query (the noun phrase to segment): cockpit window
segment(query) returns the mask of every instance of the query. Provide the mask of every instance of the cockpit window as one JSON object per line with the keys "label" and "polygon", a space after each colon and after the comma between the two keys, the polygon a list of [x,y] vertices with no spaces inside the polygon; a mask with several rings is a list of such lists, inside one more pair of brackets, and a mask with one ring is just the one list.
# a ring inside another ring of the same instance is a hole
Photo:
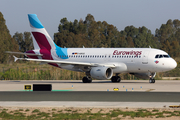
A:
{"label": "cockpit window", "polygon": [[159,58],[162,58],[163,56],[164,55],[160,55]]}
{"label": "cockpit window", "polygon": [[156,55],[155,58],[158,58],[159,56],[160,55]]}
{"label": "cockpit window", "polygon": [[163,55],[164,58],[169,58],[169,56],[167,55]]}
{"label": "cockpit window", "polygon": [[155,58],[170,58],[170,56],[168,55],[156,55]]}

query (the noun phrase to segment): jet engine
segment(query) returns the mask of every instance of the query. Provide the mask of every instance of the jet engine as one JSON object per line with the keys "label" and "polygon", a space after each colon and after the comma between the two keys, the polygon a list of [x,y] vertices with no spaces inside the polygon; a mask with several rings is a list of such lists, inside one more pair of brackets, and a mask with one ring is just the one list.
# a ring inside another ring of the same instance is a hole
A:
{"label": "jet engine", "polygon": [[106,79],[110,79],[111,78],[113,74],[113,70],[111,68],[105,67],[92,67],[92,69],[90,71],[91,78],[92,77],[96,79],[102,79],[102,80]]}

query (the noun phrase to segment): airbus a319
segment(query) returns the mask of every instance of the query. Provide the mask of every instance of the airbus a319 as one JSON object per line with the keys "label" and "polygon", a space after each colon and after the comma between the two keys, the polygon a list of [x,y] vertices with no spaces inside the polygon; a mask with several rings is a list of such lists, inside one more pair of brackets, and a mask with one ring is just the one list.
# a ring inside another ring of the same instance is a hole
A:
{"label": "airbus a319", "polygon": [[[34,38],[33,40],[34,50],[31,50],[24,53],[19,53],[25,55],[29,58],[18,58],[14,56],[15,60],[38,61],[38,62],[47,63],[50,65],[64,69],[81,72],[85,72],[86,76],[82,78],[83,83],[91,83],[93,78],[101,80],[107,79],[111,79],[112,82],[120,82],[121,80],[119,74],[124,73],[129,73],[143,79],[149,79],[149,83],[155,83],[155,78],[156,72],[163,72],[168,71],[174,69],[177,65],[176,61],[172,58],[164,51],[158,49],[148,48],[83,48],[62,48],[56,45],[51,38],[44,27],[39,20],[36,14],[28,14],[29,22],[30,22],[31,32]],[[17,52],[7,52],[9,53],[20,54]]]}

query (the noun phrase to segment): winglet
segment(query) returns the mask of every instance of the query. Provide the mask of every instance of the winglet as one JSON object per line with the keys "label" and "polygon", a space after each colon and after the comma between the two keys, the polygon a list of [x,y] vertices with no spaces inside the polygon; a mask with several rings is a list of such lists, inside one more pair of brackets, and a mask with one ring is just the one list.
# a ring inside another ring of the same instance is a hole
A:
{"label": "winglet", "polygon": [[17,57],[13,55],[14,59],[14,63],[15,62],[19,59]]}

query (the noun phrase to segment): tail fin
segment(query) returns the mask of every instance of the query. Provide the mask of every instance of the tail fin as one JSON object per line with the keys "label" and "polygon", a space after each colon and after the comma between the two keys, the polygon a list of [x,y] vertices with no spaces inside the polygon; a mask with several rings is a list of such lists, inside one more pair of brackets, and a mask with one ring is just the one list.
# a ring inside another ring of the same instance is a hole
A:
{"label": "tail fin", "polygon": [[35,50],[46,49],[49,51],[52,49],[55,49],[55,44],[49,35],[46,30],[41,23],[38,18],[36,14],[28,14],[28,16],[31,28],[31,31],[34,37],[33,41],[34,47]]}

